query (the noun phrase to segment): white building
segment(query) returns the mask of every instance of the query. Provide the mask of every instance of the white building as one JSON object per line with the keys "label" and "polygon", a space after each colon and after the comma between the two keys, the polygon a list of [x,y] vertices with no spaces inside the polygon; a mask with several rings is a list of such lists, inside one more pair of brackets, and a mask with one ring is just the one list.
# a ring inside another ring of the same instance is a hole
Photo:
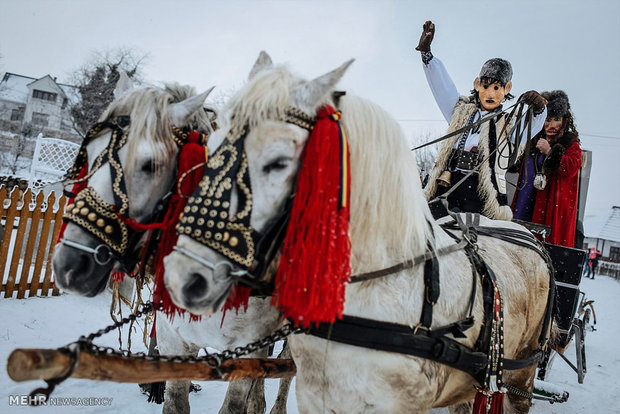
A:
{"label": "white building", "polygon": [[73,130],[70,112],[71,105],[79,101],[79,96],[76,87],[58,83],[49,74],[39,79],[7,72],[0,82],[0,131],[7,133],[20,133],[27,124],[35,135],[41,133],[47,137],[58,138],[80,143],[81,137]]}

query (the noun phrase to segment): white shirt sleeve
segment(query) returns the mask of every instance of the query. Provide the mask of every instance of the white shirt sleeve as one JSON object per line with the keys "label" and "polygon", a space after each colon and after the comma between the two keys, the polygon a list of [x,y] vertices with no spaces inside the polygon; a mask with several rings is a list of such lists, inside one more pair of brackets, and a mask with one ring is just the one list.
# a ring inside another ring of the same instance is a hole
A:
{"label": "white shirt sleeve", "polygon": [[460,96],[453,82],[443,64],[437,57],[433,57],[428,65],[423,64],[423,68],[430,88],[438,106],[447,122],[450,122],[454,108]]}

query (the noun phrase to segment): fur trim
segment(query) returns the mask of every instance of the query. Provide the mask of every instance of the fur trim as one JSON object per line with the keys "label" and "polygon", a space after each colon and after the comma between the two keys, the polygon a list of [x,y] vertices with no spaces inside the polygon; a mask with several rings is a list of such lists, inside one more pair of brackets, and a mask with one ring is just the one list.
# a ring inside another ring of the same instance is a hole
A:
{"label": "fur trim", "polygon": [[[484,203],[483,215],[493,219],[511,220],[512,212],[509,206],[501,206],[497,200],[497,193],[491,179],[491,174],[494,174],[500,193],[505,194],[506,190],[505,174],[507,165],[502,165],[497,160],[493,169],[488,163],[489,147],[488,137],[490,124],[486,122],[481,126],[480,139],[478,146],[484,160],[480,168],[479,177],[478,194]],[[428,200],[432,199],[438,189],[436,181],[439,176],[446,168],[451,151],[459,137],[457,136],[444,141],[438,155],[437,160],[424,190]],[[467,123],[471,114],[478,110],[477,106],[469,102],[467,98],[461,98],[456,104],[448,132],[449,133],[462,127]],[[496,160],[507,159],[508,146],[504,145],[506,140],[506,136],[510,136],[512,131],[508,126],[505,133],[498,141],[497,148],[503,148],[502,154],[497,153]],[[504,125],[504,116],[496,124],[496,134],[500,133]]]}
{"label": "fur trim", "polygon": [[551,149],[544,162],[544,168],[546,172],[554,173],[558,171],[560,167],[561,161],[565,151],[565,147],[558,143],[551,147]]}
{"label": "fur trim", "polygon": [[[433,197],[437,190],[437,179],[446,168],[452,149],[460,136],[455,136],[444,141],[439,151],[437,159],[434,166],[429,175],[429,179],[424,189],[428,201]],[[469,98],[461,97],[455,106],[450,125],[447,132],[450,133],[465,125],[471,115],[478,109],[476,105],[469,103]]]}

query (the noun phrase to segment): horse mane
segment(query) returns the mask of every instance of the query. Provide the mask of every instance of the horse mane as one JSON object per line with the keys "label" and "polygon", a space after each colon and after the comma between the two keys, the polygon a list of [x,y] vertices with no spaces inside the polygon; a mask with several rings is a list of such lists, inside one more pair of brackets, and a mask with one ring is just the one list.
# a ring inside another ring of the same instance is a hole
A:
{"label": "horse mane", "polygon": [[232,130],[237,130],[245,126],[253,127],[267,119],[283,119],[286,109],[290,103],[290,92],[297,85],[305,81],[293,75],[285,65],[280,65],[260,72],[254,77],[229,100],[225,110],[226,114],[225,118]]}
{"label": "horse mane", "polygon": [[[163,88],[148,86],[130,90],[117,99],[113,101],[100,118],[100,122],[119,116],[129,115],[131,121],[128,133],[128,151],[127,174],[132,176],[135,165],[136,150],[138,142],[143,139],[149,140],[153,150],[155,166],[160,165],[162,160],[176,156],[178,150],[177,146],[171,137],[172,133],[172,125],[168,116],[168,104],[180,102],[196,94],[194,87],[175,84],[165,84]],[[176,125],[182,129],[197,130],[208,135],[212,130],[209,117],[205,111],[197,111],[188,121],[186,125]]]}
{"label": "horse mane", "polygon": [[[422,190],[415,158],[409,147],[398,122],[388,113],[377,105],[367,100],[348,94],[340,100],[343,126],[349,140],[351,159],[351,231],[353,273],[390,266],[423,253],[432,235],[426,220],[433,220]],[[267,119],[281,119],[290,103],[292,90],[305,81],[291,73],[286,66],[280,65],[258,73],[230,99],[226,107],[223,130],[237,130],[245,126],[255,126]],[[329,92],[315,110],[326,104],[334,105]]]}
{"label": "horse mane", "polygon": [[399,124],[392,116],[379,106],[365,99],[348,94],[341,98],[339,108],[342,112],[342,123],[350,145],[351,173],[351,224],[352,256],[353,274],[390,266],[423,253],[432,235],[427,220],[433,220],[427,205],[422,189],[415,157],[409,147]]}

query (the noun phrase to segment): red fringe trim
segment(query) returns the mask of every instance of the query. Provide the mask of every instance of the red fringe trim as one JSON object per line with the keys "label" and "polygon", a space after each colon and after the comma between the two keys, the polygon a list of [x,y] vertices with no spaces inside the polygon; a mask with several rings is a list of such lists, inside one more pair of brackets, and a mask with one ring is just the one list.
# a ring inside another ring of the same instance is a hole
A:
{"label": "red fringe trim", "polygon": [[[344,307],[345,287],[351,273],[350,262],[351,248],[348,229],[350,213],[348,203],[341,207],[339,200],[349,200],[350,178],[348,168],[348,148],[337,121],[339,114],[331,107],[323,107],[318,114],[318,120],[312,131],[304,150],[303,161],[298,177],[296,191],[282,256],[276,278],[272,303],[297,324],[306,327],[313,323],[334,322],[336,318],[341,318]],[[345,194],[341,194],[341,177],[344,188]]]}
{"label": "red fringe trim", "polygon": [[[72,186],[71,193],[76,195],[88,186],[88,180],[83,182],[76,183]],[[57,241],[56,239],[56,244],[63,238],[65,230],[67,226],[67,222],[63,220],[59,231]],[[84,178],[88,173],[88,163],[85,164],[80,171],[76,179],[77,180]],[[75,197],[72,197],[67,200],[66,207],[74,202]]]}
{"label": "red fringe trim", "polygon": [[[205,167],[199,167],[184,176],[189,170],[206,161],[206,147],[200,144],[201,138],[199,132],[192,132],[189,136],[190,141],[183,146],[180,151],[178,165],[178,175],[176,187],[179,191],[172,195],[166,215],[163,221],[167,225],[162,230],[162,234],[154,264],[155,272],[155,286],[153,296],[154,303],[161,303],[165,314],[172,319],[176,314],[183,315],[187,310],[178,307],[172,301],[163,281],[164,269],[163,259],[170,253],[178,238],[175,227],[187,201],[186,197],[192,194],[202,178]],[[201,319],[200,315],[190,314],[190,321],[197,321]]]}

